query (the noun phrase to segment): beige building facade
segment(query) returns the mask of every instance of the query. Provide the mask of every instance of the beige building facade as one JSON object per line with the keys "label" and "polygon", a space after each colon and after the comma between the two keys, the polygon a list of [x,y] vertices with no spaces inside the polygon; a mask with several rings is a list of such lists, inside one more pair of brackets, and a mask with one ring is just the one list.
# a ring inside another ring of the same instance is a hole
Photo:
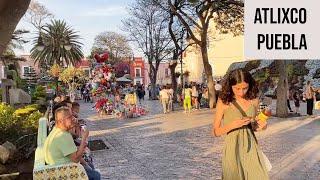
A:
{"label": "beige building facade", "polygon": [[[245,60],[244,55],[244,39],[243,35],[239,36],[233,36],[233,34],[219,34],[218,30],[215,29],[215,24],[212,22],[210,26],[208,41],[208,54],[209,62],[212,68],[214,77],[219,77],[224,76],[230,65],[234,62],[239,62]],[[193,45],[188,48],[183,56],[183,72],[188,71],[189,73],[188,81],[196,82],[200,83],[205,81],[204,70],[201,53],[199,46]],[[180,66],[178,66],[175,72],[180,72]]]}

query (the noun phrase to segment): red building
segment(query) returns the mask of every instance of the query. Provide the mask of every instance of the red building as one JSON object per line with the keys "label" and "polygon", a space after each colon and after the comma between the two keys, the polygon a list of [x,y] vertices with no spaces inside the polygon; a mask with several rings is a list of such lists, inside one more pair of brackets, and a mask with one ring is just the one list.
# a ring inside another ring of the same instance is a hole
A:
{"label": "red building", "polygon": [[146,71],[145,67],[145,63],[142,57],[134,57],[134,59],[130,61],[129,62],[130,71],[130,75],[133,80],[133,83],[134,85],[139,84],[144,84],[145,86],[146,80],[146,76],[148,76],[148,74],[144,71]]}
{"label": "red building", "polygon": [[91,62],[87,59],[82,59],[80,62],[75,65],[76,68],[80,68],[85,71],[86,76],[91,78],[91,70],[90,72]]}

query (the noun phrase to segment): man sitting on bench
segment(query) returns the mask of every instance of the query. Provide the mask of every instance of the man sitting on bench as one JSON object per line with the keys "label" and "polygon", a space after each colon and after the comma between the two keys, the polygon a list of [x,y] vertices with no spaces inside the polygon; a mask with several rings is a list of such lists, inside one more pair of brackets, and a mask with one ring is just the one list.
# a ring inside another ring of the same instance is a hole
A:
{"label": "man sitting on bench", "polygon": [[[74,118],[70,108],[65,106],[63,106],[56,109],[54,113],[55,113],[55,123],[56,123],[54,127],[46,139],[44,144],[45,160],[48,165],[57,165],[69,163],[73,162],[78,163],[82,157],[82,156],[87,145],[87,143],[89,132],[88,130],[83,131],[82,140],[78,149],[75,144],[71,134],[68,131],[75,126]],[[100,179],[100,173],[94,170],[85,168],[85,169],[90,180],[93,179]]]}

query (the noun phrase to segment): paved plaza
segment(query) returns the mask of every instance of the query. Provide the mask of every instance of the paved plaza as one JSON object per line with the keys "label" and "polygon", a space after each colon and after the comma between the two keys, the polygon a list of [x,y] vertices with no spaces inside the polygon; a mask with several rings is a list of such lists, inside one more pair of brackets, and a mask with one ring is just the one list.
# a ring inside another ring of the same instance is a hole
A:
{"label": "paved plaza", "polygon": [[[110,116],[99,116],[91,109],[92,103],[81,103],[81,116],[88,119],[88,125],[91,131],[90,136],[91,139],[102,139],[110,149],[97,151],[93,152],[95,165],[101,172],[103,179],[221,179],[221,163],[223,144],[223,137],[213,137],[211,134],[212,124],[215,111],[207,109],[192,112],[191,114],[186,114],[180,110],[164,115],[158,101],[146,101],[143,103],[150,111],[148,115],[139,118],[118,120]],[[285,119],[271,118],[267,130],[262,132],[256,133],[261,147],[272,163],[273,168],[270,174],[271,179],[288,179],[292,180],[299,179],[320,179],[320,116],[315,115],[313,116],[307,116],[293,117]],[[306,114],[305,112],[306,105],[302,103],[301,106],[302,114]],[[320,114],[320,112],[315,112],[315,114]]]}

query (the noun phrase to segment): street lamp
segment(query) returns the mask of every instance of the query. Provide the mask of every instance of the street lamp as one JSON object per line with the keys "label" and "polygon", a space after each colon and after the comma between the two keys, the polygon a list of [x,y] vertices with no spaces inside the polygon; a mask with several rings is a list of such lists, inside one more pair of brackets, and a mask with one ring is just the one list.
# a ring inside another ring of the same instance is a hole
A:
{"label": "street lamp", "polygon": [[[68,51],[72,49],[72,45],[71,45],[69,36],[67,36],[63,39],[59,39],[58,41],[61,41],[61,43],[57,44],[62,48],[66,49]],[[39,36],[37,42],[36,48],[38,51],[42,51],[44,50],[45,46],[50,46],[48,45],[43,43],[42,33],[40,31]],[[53,41],[53,45],[57,45],[55,44],[57,40],[55,39]]]}

